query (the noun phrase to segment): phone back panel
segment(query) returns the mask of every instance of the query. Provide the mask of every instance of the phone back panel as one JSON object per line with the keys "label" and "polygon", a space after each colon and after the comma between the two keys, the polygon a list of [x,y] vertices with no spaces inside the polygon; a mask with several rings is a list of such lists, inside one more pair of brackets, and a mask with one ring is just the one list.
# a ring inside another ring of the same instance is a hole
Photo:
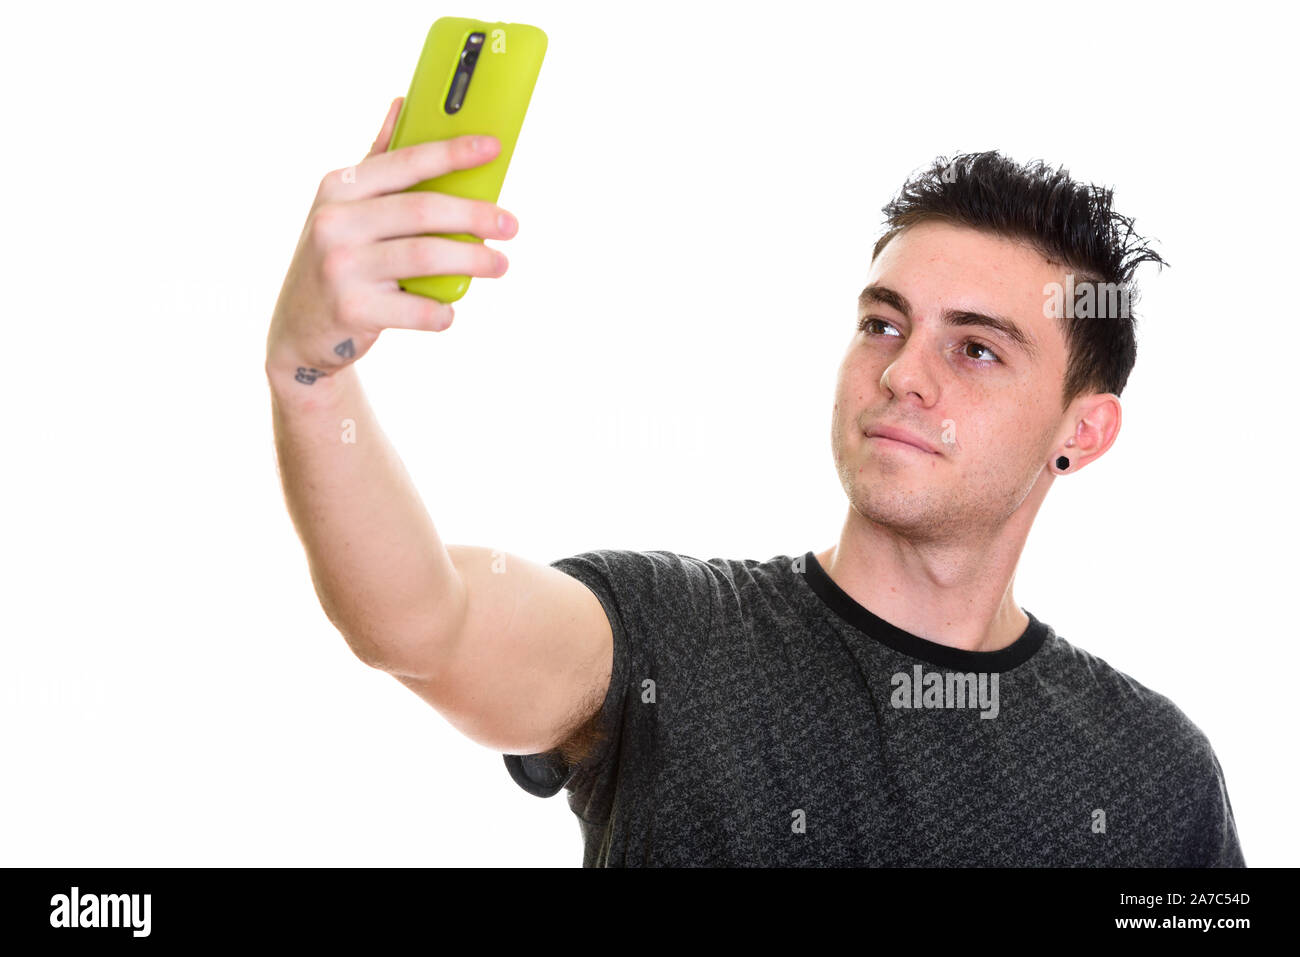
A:
{"label": "phone back panel", "polygon": [[[481,21],[464,18],[442,17],[435,22],[429,32],[409,90],[397,119],[388,151],[415,144],[470,134],[490,134],[501,142],[501,151],[491,162],[465,170],[457,170],[417,184],[411,190],[432,190],[493,203],[497,202],[546,49],[548,39],[543,31],[527,24]],[[445,104],[466,38],[475,31],[487,34],[460,110],[448,115]],[[443,275],[410,278],[398,281],[401,289],[450,303],[464,296],[472,277]],[[482,242],[482,238],[467,234],[437,234],[464,241]]]}

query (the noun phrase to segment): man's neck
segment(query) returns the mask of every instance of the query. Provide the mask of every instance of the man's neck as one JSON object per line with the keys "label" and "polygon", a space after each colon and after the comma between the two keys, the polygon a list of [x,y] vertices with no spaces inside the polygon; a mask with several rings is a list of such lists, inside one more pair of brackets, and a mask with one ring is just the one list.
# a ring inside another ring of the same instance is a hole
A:
{"label": "man's neck", "polygon": [[911,542],[882,526],[874,525],[850,508],[839,543],[815,556],[830,578],[848,595],[877,616],[918,637],[958,649],[983,652],[999,650],[1017,641],[1030,622],[1013,598],[1013,577],[1028,531],[1007,526],[993,533],[959,542]]}

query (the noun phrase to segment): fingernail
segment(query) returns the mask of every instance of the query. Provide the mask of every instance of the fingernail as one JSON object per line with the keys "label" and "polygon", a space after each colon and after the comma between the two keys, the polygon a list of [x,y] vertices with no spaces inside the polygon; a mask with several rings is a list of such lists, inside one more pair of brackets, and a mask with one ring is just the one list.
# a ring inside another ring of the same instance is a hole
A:
{"label": "fingernail", "polygon": [[498,214],[498,227],[502,232],[511,233],[517,228],[517,223],[511,215],[504,213]]}

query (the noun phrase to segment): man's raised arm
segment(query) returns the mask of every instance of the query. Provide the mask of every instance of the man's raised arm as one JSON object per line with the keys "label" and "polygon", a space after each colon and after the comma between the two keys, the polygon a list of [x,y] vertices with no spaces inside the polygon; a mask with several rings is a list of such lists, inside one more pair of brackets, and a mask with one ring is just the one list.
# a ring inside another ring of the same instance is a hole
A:
{"label": "man's raised arm", "polygon": [[268,333],[266,363],[280,472],[289,513],[303,542],[321,606],[362,662],[397,676],[470,738],[497,750],[527,754],[556,746],[595,710],[609,684],[613,636],[602,606],[585,586],[556,569],[482,547],[444,546],[415,487],[376,420],[353,367],[386,327],[443,331],[452,321],[452,306],[400,290],[398,278],[440,274],[498,277],[506,270],[504,255],[483,245],[425,234],[462,233],[501,240],[514,234],[513,218],[493,204],[427,191],[402,192],[419,181],[488,162],[500,148],[493,138],[467,136],[385,152],[401,100],[395,102],[369,155],[357,167],[329,172],[321,183],[283,286]]}

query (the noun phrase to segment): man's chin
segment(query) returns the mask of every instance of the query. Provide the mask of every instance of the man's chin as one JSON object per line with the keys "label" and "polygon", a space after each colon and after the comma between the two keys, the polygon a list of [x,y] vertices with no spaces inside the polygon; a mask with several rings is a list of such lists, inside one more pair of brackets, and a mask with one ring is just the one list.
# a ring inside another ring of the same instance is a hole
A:
{"label": "man's chin", "polygon": [[870,489],[858,487],[850,497],[853,510],[873,524],[904,534],[932,533],[950,519],[931,506],[928,497],[919,497],[914,494],[882,494],[882,490],[877,486]]}

